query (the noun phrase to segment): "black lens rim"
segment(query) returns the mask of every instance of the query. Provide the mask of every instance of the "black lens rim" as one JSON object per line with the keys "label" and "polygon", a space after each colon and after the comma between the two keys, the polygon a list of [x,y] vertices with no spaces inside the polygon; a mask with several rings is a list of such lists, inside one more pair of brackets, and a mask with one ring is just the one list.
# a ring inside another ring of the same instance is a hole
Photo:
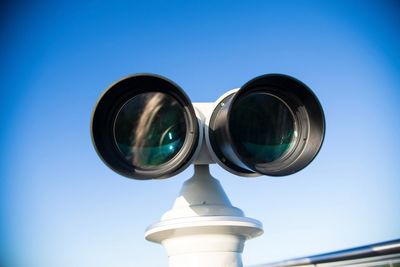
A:
{"label": "black lens rim", "polygon": [[[99,99],[93,111],[91,123],[91,137],[96,151],[99,156],[107,166],[116,172],[126,177],[140,180],[157,179],[167,178],[175,175],[184,170],[192,161],[198,146],[199,140],[199,125],[196,114],[191,101],[184,91],[176,84],[170,80],[160,75],[145,73],[140,73],[123,78],[110,86]],[[187,130],[184,143],[178,153],[170,160],[154,168],[148,169],[133,166],[125,160],[117,147],[114,138],[114,123],[120,109],[127,101],[140,94],[149,92],[160,92],[168,95],[176,99],[181,105],[184,112]]]}
{"label": "black lens rim", "polygon": [[[299,171],[309,165],[319,152],[323,144],[325,133],[325,119],[322,107],[318,99],[309,87],[300,81],[288,75],[280,74],[267,74],[255,78],[246,83],[232,98],[227,114],[227,137],[232,145],[232,150],[236,155],[249,169],[264,175],[273,176],[283,176],[292,174]],[[294,116],[297,135],[293,148],[276,160],[268,163],[256,164],[242,157],[236,147],[230,134],[230,117],[231,111],[237,101],[244,96],[257,92],[261,92],[268,93],[275,96],[288,106]]]}
{"label": "black lens rim", "polygon": [[237,157],[237,153],[233,151],[231,140],[232,139],[227,126],[226,120],[228,108],[235,93],[234,91],[221,98],[217,103],[209,119],[207,130],[206,140],[209,142],[209,147],[214,159],[221,167],[234,174],[241,176],[252,177],[261,175],[250,169]]}

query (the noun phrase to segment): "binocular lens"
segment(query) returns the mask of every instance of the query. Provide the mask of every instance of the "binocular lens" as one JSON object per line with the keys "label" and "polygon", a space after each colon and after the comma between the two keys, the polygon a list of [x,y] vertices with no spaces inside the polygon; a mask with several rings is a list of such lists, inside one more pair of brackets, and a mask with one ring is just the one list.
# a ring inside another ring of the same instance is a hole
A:
{"label": "binocular lens", "polygon": [[182,171],[191,163],[197,151],[200,138],[199,124],[193,107],[189,98],[179,86],[164,77],[152,74],[136,74],[120,80],[109,87],[98,100],[92,118],[91,128],[93,144],[101,159],[112,169],[118,173],[127,177],[141,180],[166,178],[173,176]]}
{"label": "binocular lens", "polygon": [[173,176],[184,170],[201,153],[201,149],[208,148],[212,158],[227,170],[238,175],[247,176],[267,175],[274,176],[283,176],[297,172],[309,164],[317,154],[322,144],[325,131],[325,122],[323,110],[316,96],[305,84],[290,76],[279,74],[269,74],[258,77],[249,81],[238,90],[223,95],[218,101],[205,125],[206,147],[202,146],[203,132],[194,108],[189,98],[179,86],[166,78],[152,74],[136,74],[120,80],[109,87],[100,98],[93,113],[91,127],[93,144],[101,159],[112,169],[120,174],[131,178],[144,180],[165,178]]}
{"label": "binocular lens", "polygon": [[254,93],[242,97],[232,106],[229,121],[230,132],[237,151],[245,161],[260,164],[272,162],[284,156],[294,144],[295,128],[295,123],[294,118],[290,110],[285,103],[278,98],[268,93]]}
{"label": "binocular lens", "polygon": [[169,95],[159,92],[141,93],[127,101],[122,107],[118,113],[115,120],[114,131],[115,141],[119,151],[127,162],[135,167],[146,168],[151,168],[156,167],[167,162],[175,156],[180,150],[185,140],[187,126],[185,120],[184,110],[177,100]]}
{"label": "binocular lens", "polygon": [[294,173],[302,169],[310,163],[319,151],[323,141],[325,129],[325,123],[323,110],[316,96],[306,85],[296,79],[286,75],[278,74],[267,74],[249,81],[234,93],[221,97],[210,118],[208,132],[208,141],[217,162],[223,167],[229,171],[242,176],[254,176],[260,174],[274,176],[282,176]]}

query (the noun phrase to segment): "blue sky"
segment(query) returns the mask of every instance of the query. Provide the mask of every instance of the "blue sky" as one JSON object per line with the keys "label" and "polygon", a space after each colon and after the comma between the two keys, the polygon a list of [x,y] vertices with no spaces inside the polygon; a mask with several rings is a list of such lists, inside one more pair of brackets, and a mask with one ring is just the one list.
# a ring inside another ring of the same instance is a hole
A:
{"label": "blue sky", "polygon": [[236,177],[216,165],[211,168],[212,174],[220,180],[232,202],[249,216],[264,222],[264,235],[246,243],[243,259],[246,265],[308,255],[393,239],[400,237],[400,165],[398,160],[400,125],[400,15],[400,6],[394,1],[135,1],[84,2],[51,1],[47,2],[21,2],[2,6],[1,25],[0,124],[0,192],[0,259],[9,267],[168,266],[164,247],[144,241],[143,232],[148,225],[159,220],[162,214],[170,208],[183,182],[193,174],[191,167],[176,177],[160,181],[137,181],[118,176],[103,164],[94,151],[90,138],[89,126],[91,113],[98,97],[108,85],[126,75],[141,72],[157,73],[172,79],[184,89],[192,100],[198,102],[213,101],[228,90],[239,87],[252,78],[267,73],[282,73],[292,75],[309,85],[319,98],[326,114],[327,130],[324,145],[316,159],[305,169],[291,176],[276,178],[271,177],[245,178]]}

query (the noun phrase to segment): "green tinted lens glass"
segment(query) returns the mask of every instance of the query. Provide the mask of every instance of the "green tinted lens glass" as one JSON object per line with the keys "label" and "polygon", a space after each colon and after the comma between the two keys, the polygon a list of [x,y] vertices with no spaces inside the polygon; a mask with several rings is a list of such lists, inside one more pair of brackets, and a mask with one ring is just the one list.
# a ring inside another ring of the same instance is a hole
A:
{"label": "green tinted lens glass", "polygon": [[155,92],[140,94],[129,100],[120,110],[115,120],[114,133],[116,144],[119,150],[127,161],[135,167],[148,168],[152,168],[167,162],[177,154],[183,145],[186,134],[186,126],[184,110],[182,106],[171,96],[163,93]]}
{"label": "green tinted lens glass", "polygon": [[288,107],[279,99],[269,94],[263,93],[254,93],[239,99],[232,107],[229,120],[229,126],[232,138],[236,148],[237,153],[248,162],[252,162],[256,164],[268,163],[276,160],[283,156],[289,149],[294,142],[295,129],[293,117]]}

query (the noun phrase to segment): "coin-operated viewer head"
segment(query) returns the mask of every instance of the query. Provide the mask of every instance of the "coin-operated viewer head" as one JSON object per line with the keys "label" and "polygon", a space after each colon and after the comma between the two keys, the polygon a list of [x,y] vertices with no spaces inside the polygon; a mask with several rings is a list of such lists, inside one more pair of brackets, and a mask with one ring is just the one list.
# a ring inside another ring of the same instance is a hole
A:
{"label": "coin-operated viewer head", "polygon": [[237,90],[231,90],[211,105],[213,110],[204,118],[201,110],[196,109],[184,91],[175,83],[161,76],[152,74],[137,74],[123,79],[111,85],[99,99],[93,113],[91,129],[93,143],[100,157],[111,169],[124,176],[141,180],[166,178],[176,175],[197,159],[202,146],[206,148],[213,161],[232,173],[242,176],[256,176],[260,175],[281,176],[292,174],[306,167],[316,156],[322,144],[325,131],[325,122],[322,108],[316,96],[305,84],[290,76],[279,74],[267,74],[251,80]]}

